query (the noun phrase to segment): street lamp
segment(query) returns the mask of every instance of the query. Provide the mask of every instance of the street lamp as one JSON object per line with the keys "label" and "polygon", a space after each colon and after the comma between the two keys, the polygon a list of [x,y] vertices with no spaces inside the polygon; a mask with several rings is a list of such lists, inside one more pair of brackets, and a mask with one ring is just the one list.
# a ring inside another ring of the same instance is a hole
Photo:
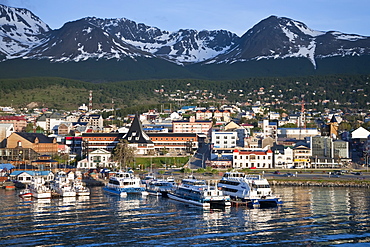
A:
{"label": "street lamp", "polygon": [[204,168],[204,153],[202,153],[202,160],[201,167]]}

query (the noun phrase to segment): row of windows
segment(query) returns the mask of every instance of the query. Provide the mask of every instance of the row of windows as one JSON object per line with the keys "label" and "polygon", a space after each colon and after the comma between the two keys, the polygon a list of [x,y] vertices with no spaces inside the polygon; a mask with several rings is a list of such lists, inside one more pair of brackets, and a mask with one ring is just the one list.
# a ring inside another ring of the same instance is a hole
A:
{"label": "row of windows", "polygon": [[239,163],[235,163],[234,168],[235,166],[238,167],[245,167],[249,168],[253,167],[262,168],[268,168],[273,164],[269,163],[245,163],[241,162]]}
{"label": "row of windows", "polygon": [[[265,160],[266,158],[266,156],[258,156],[253,155],[249,156],[244,156],[245,157],[244,159],[246,160],[250,159],[251,160],[259,159],[257,160],[261,159]],[[271,156],[267,156],[267,159],[270,160],[271,158]],[[243,156],[240,156],[239,155],[239,159],[243,159],[243,158]],[[238,159],[238,156],[234,156],[234,159]]]}
{"label": "row of windows", "polygon": [[168,141],[166,140],[172,141],[176,140],[176,141],[180,140],[181,141],[194,141],[194,140],[192,137],[191,139],[187,138],[169,138],[165,137],[167,138],[154,138],[150,140],[155,141],[161,141],[165,140]]}
{"label": "row of windows", "polygon": [[[220,144],[220,141],[216,141],[215,145],[216,144]],[[226,141],[224,141],[223,144],[228,144],[228,142]],[[229,144],[235,144],[235,141],[233,141]]]}
{"label": "row of windows", "polygon": [[[231,136],[231,139],[236,139],[236,137],[235,136]],[[220,139],[220,136],[216,136],[216,139]],[[224,139],[228,139],[228,136],[224,136]]]}

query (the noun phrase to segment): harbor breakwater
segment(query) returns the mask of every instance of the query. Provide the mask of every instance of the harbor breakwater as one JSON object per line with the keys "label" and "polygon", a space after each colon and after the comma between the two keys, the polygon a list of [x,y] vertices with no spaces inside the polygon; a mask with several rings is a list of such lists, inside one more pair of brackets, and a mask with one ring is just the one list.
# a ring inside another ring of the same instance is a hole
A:
{"label": "harbor breakwater", "polygon": [[294,181],[289,181],[273,180],[269,180],[270,185],[277,186],[299,186],[301,187],[306,186],[327,187],[353,187],[366,188],[370,188],[370,183],[367,181],[320,181],[314,180],[298,181],[300,180]]}

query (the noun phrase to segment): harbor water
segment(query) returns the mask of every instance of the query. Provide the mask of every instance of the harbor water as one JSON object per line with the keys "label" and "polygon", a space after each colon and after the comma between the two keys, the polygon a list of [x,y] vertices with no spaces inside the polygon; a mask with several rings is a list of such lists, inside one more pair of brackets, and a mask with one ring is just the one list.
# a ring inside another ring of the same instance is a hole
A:
{"label": "harbor water", "polygon": [[298,187],[273,187],[274,192],[279,195],[283,202],[280,207],[263,209],[251,209],[243,207],[234,207],[218,211],[209,211],[165,198],[150,196],[130,196],[122,198],[105,194],[101,187],[93,187],[89,197],[49,199],[25,201],[19,198],[16,191],[0,190],[0,246],[370,246],[370,193],[368,189],[362,188]]}

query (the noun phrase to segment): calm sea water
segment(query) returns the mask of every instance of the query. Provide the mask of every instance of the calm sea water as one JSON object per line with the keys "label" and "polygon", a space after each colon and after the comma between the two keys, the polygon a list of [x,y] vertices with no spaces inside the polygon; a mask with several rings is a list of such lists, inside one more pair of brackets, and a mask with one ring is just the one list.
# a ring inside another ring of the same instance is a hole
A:
{"label": "calm sea water", "polygon": [[92,196],[74,199],[61,199],[26,201],[19,199],[16,192],[0,190],[0,246],[370,246],[370,194],[368,189],[356,188],[329,188],[275,187],[273,191],[281,196],[284,204],[277,208],[262,209],[234,208],[223,211],[208,211],[164,198],[132,196],[121,198],[104,194],[101,187],[92,188]]}

